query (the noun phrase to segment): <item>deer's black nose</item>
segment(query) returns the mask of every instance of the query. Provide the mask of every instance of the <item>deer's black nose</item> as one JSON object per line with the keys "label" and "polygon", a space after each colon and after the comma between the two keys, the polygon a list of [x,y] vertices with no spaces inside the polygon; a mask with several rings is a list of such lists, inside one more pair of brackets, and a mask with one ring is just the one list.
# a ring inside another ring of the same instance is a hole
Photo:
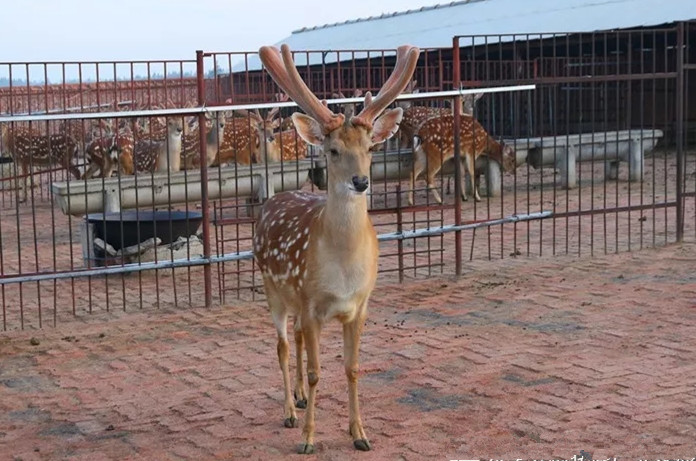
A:
{"label": "deer's black nose", "polygon": [[352,182],[355,188],[358,192],[363,192],[368,188],[369,184],[369,178],[366,176],[353,176],[352,178]]}

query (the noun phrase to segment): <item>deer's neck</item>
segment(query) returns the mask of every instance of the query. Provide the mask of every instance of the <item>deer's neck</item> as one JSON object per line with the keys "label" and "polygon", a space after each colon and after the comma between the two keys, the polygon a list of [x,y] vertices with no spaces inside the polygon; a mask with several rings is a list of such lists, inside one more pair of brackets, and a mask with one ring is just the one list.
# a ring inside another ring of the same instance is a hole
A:
{"label": "deer's neck", "polygon": [[161,166],[158,166],[158,170],[163,171],[161,170],[179,171],[181,163],[182,135],[171,135],[165,140],[165,144],[161,150],[159,162]]}
{"label": "deer's neck", "polygon": [[219,137],[218,132],[218,128],[213,126],[207,134],[206,139],[208,145],[217,147]]}
{"label": "deer's neck", "polygon": [[207,166],[210,166],[214,160],[218,152],[218,147],[222,140],[220,136],[219,129],[216,125],[208,133],[206,137],[206,154]]}
{"label": "deer's neck", "polygon": [[502,143],[500,143],[490,136],[488,136],[487,141],[487,148],[489,157],[497,160],[502,163]]}
{"label": "deer's neck", "polygon": [[333,245],[344,249],[352,249],[359,248],[366,237],[371,234],[372,225],[368,215],[366,196],[340,196],[335,193],[330,192],[327,197],[326,205],[323,211],[322,222],[322,226],[325,233],[331,240]]}

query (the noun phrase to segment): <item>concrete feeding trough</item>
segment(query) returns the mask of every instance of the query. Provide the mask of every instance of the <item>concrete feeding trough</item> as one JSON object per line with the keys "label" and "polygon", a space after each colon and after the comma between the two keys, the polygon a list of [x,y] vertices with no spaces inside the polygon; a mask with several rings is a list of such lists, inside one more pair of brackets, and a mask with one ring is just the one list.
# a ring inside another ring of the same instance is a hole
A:
{"label": "concrete feeding trough", "polygon": [[[141,241],[117,248],[101,236],[95,234],[95,230],[99,225],[89,221],[99,214],[120,217],[136,208],[168,207],[173,205],[201,201],[201,171],[195,170],[170,174],[162,173],[115,177],[107,179],[100,178],[81,181],[56,182],[52,184],[53,197],[63,213],[78,216],[87,215],[81,226],[81,238],[83,257],[85,264],[96,259],[98,265],[112,260],[119,264],[132,260],[170,259],[172,251],[184,258],[198,251],[190,249],[198,243],[191,240],[193,232],[186,235],[178,235],[169,241],[161,236],[149,236],[141,234]],[[212,168],[208,170],[208,195],[211,200],[223,198],[248,197],[250,214],[255,213],[260,203],[277,192],[300,189],[308,179],[313,166],[311,159],[282,164],[229,166],[222,168]],[[185,245],[181,245],[181,239],[188,239]]]}
{"label": "concrete feeding trough", "polygon": [[528,163],[536,169],[544,167],[553,167],[559,171],[561,177],[560,186],[570,189],[577,187],[577,162],[604,162],[606,179],[618,179],[619,162],[627,162],[629,169],[629,181],[643,181],[645,154],[653,149],[663,135],[662,130],[642,129],[632,129],[630,130],[589,133],[533,138],[516,140],[514,146],[519,149],[528,151]]}
{"label": "concrete feeding trough", "polygon": [[[199,170],[175,172],[169,175],[165,173],[147,174],[117,177],[53,183],[52,187],[54,198],[63,213],[78,216],[91,213],[106,212],[145,207],[168,206],[175,204],[196,202],[201,200],[201,174]],[[208,173],[208,193],[210,199],[238,197],[251,197],[257,204],[277,192],[299,189],[308,179],[312,164],[311,159],[281,164],[255,165],[239,165],[236,169],[232,166],[221,168],[209,168]]]}

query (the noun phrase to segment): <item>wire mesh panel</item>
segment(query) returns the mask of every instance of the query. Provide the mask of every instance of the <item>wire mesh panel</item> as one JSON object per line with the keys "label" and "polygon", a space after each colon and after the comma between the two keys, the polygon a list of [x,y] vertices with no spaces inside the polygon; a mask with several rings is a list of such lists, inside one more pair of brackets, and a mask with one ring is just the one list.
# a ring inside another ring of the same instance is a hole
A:
{"label": "wire mesh panel", "polygon": [[638,249],[675,241],[679,236],[677,219],[680,183],[677,165],[685,150],[678,145],[678,124],[685,119],[675,111],[679,101],[689,101],[679,84],[679,49],[688,50],[694,46],[687,41],[679,42],[680,28],[666,28],[571,34],[464,36],[455,39],[459,49],[461,83],[465,88],[528,82],[536,84],[535,92],[499,94],[484,97],[475,105],[474,117],[515,148],[520,163],[513,172],[503,175],[502,196],[487,199],[465,212],[465,218],[488,219],[511,213],[527,213],[538,210],[552,210],[554,218],[549,221],[518,223],[490,229],[472,245],[472,257],[505,257],[509,255],[586,254],[606,253]]}
{"label": "wire mesh panel", "polygon": [[[291,115],[298,110],[263,70],[256,53],[198,53],[195,61],[70,63],[0,63],[0,120],[0,294],[3,330],[54,325],[63,317],[104,311],[208,305],[264,296],[251,251],[256,219],[263,201],[275,193],[298,190],[325,193],[329,181],[324,153],[301,138],[294,129]],[[392,105],[402,107],[404,116],[395,137],[373,148],[368,210],[380,238],[380,272],[385,279],[404,280],[466,270],[465,260],[570,254],[582,256],[638,249],[696,237],[696,160],[694,156],[696,37],[693,22],[661,28],[589,33],[454,37],[453,48],[423,50],[408,92]],[[344,51],[296,51],[294,56],[300,75],[319,98],[327,99],[332,111],[350,116],[362,110],[365,92],[378,92],[394,66],[395,50],[348,50]]]}
{"label": "wire mesh panel", "polygon": [[[37,327],[58,322],[59,317],[87,312],[135,309],[190,304],[201,298],[199,276],[189,268],[165,270],[161,262],[194,259],[200,252],[200,211],[187,196],[193,183],[187,171],[176,173],[183,143],[197,131],[187,124],[190,118],[169,114],[144,113],[138,118],[129,115],[149,108],[171,109],[196,104],[196,61],[149,62],[51,63],[0,64],[0,78],[7,78],[8,85],[0,89],[2,184],[0,188],[0,288],[2,300],[3,329]],[[148,265],[162,270],[141,271]]]}

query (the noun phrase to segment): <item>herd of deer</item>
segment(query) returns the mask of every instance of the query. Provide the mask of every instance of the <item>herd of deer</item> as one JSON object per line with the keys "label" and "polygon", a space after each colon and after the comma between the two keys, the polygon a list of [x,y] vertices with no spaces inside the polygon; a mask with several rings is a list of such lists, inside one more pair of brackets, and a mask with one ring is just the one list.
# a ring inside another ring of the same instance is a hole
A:
{"label": "herd of deer", "polygon": [[[103,120],[93,122],[85,129],[86,122],[74,120],[61,123],[57,134],[45,135],[34,129],[23,127],[10,127],[8,123],[1,126],[0,150],[4,155],[9,154],[21,170],[22,201],[27,199],[27,182],[30,178],[32,167],[47,167],[55,165],[70,171],[76,179],[109,178],[116,172],[125,175],[154,172],[171,172],[200,168],[200,128],[195,117],[188,123],[181,117],[159,117],[152,120],[142,119],[122,123],[117,127]],[[206,167],[236,162],[240,164],[287,161],[306,158],[308,145],[291,129],[275,132],[280,125],[277,109],[272,109],[264,118],[257,112],[237,111],[233,114],[228,113],[206,114]],[[86,169],[82,174],[74,162],[83,150]]]}
{"label": "herd of deer", "polygon": [[[93,123],[85,130],[85,122],[73,120],[62,123],[57,134],[44,135],[30,128],[2,126],[1,150],[10,154],[21,169],[23,200],[26,200],[27,181],[31,176],[31,167],[57,165],[71,172],[75,179],[108,178],[116,172],[126,175],[154,172],[171,172],[201,168],[198,117],[193,117],[188,124],[180,117],[159,118],[141,119],[127,123],[124,118],[118,128],[103,120]],[[263,117],[258,111],[239,110],[231,113],[206,114],[206,166],[211,167],[235,162],[239,164],[270,163],[306,158],[308,151],[307,141],[296,130],[290,117],[284,118],[282,124],[278,116],[279,108],[274,108]],[[403,118],[398,129],[400,146],[413,148],[413,164],[408,202],[413,205],[415,179],[425,171],[427,186],[437,202],[442,203],[433,180],[443,164],[454,156],[454,117],[452,109],[415,106],[408,102],[396,102],[403,110]],[[465,171],[473,178],[476,159],[483,154],[496,161],[508,172],[515,168],[514,150],[493,139],[473,116],[473,107],[482,94],[462,96],[460,132],[462,158]],[[86,170],[82,175],[73,162],[83,150]],[[343,104],[343,116],[349,119],[356,110],[356,104]],[[416,81],[411,80],[403,93],[417,93]],[[468,199],[462,174],[462,199]],[[278,94],[276,101],[288,101],[288,95]],[[479,200],[478,188],[474,186],[474,199]],[[333,93],[334,98],[346,98],[342,93]],[[362,90],[355,90],[353,97],[362,96]]]}

